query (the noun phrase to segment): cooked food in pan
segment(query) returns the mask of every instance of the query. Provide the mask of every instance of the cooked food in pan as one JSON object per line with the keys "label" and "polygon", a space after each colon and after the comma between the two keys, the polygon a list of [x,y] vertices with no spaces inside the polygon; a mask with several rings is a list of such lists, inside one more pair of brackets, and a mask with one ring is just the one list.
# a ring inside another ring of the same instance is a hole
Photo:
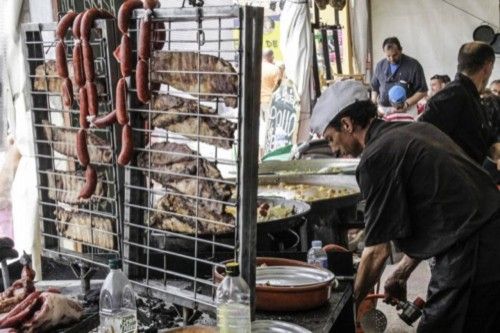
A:
{"label": "cooked food in pan", "polygon": [[[234,135],[237,125],[226,119],[215,117],[204,117],[207,116],[217,116],[216,111],[212,108],[197,104],[196,100],[179,97],[167,94],[159,94],[154,99],[153,106],[155,110],[167,111],[169,113],[154,113],[152,120],[153,126],[188,136],[199,136],[199,140],[203,142],[227,149],[231,148],[233,143]],[[200,117],[196,116],[198,114],[202,115]]]}
{"label": "cooked food in pan", "polygon": [[[238,91],[238,77],[234,68],[229,62],[221,58],[215,56],[193,52],[185,52],[155,51],[152,59],[151,82],[167,84],[179,90],[189,93],[194,96],[199,97],[203,100],[212,100],[220,94],[229,94],[236,95]],[[227,96],[223,98],[225,104],[230,107],[237,107],[237,97],[229,97]]]}
{"label": "cooked food in pan", "polygon": [[326,199],[330,199],[345,196],[356,193],[355,190],[347,188],[336,188],[327,186],[300,184],[289,184],[282,183],[275,185],[259,185],[258,192],[260,196],[276,196],[283,197],[287,199],[291,199],[305,201],[309,202]]}
{"label": "cooked food in pan", "polygon": [[[278,220],[286,218],[292,216],[294,213],[294,207],[287,206],[280,204],[275,205],[265,202],[257,207],[257,223]],[[234,217],[236,217],[236,208],[231,206],[227,206],[225,210]]]}

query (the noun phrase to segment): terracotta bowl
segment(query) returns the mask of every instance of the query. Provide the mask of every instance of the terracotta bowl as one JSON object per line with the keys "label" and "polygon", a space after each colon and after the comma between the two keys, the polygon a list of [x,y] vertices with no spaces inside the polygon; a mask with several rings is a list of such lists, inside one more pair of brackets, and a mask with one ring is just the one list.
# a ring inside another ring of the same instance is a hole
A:
{"label": "terracotta bowl", "polygon": [[[332,282],[314,284],[302,287],[280,287],[260,285],[256,285],[256,306],[257,310],[279,312],[294,311],[303,311],[316,308],[324,304],[329,300],[331,293]],[[265,257],[258,257],[256,260],[258,266],[265,264],[268,266],[299,266],[317,268],[302,261],[288,259]],[[224,267],[217,267],[214,271],[214,282],[218,284],[222,281],[224,272]]]}

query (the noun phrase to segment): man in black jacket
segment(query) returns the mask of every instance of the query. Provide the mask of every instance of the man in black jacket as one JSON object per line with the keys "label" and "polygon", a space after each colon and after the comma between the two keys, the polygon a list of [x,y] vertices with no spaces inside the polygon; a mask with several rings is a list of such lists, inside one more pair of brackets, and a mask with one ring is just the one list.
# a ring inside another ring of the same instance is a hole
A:
{"label": "man in black jacket", "polygon": [[428,289],[427,302],[417,332],[497,332],[500,315],[500,200],[500,193],[487,173],[471,159],[445,134],[433,126],[423,123],[388,123],[378,119],[376,106],[370,101],[366,89],[361,83],[353,81],[342,81],[328,88],[320,97],[314,109],[311,121],[312,130],[328,139],[332,150],[361,157],[356,173],[362,195],[366,202],[365,214],[366,232],[365,247],[357,273],[354,289],[354,297],[358,305],[380,277],[390,252],[388,243],[392,240],[405,254],[394,273],[385,283],[385,291],[389,301],[393,298],[406,300],[406,281],[420,261],[432,257],[436,259]]}
{"label": "man in black jacket", "polygon": [[490,45],[479,42],[471,42],[461,46],[458,56],[458,72],[454,80],[430,99],[426,104],[426,108],[419,120],[433,124],[445,133],[475,161],[479,164],[483,163],[491,146],[495,141],[495,135],[491,121],[481,104],[480,95],[486,87],[494,65],[495,57],[494,51]]}

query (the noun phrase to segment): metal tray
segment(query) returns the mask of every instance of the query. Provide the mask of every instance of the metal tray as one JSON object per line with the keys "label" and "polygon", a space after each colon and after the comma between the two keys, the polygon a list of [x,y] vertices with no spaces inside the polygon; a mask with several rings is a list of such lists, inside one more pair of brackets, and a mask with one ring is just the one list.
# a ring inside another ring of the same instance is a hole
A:
{"label": "metal tray", "polygon": [[290,161],[264,161],[259,166],[259,175],[271,174],[286,175],[331,174],[337,174],[341,173],[346,174],[354,174],[359,163],[359,159],[333,159],[294,160]]}
{"label": "metal tray", "polygon": [[254,333],[310,333],[312,332],[300,326],[290,323],[282,321],[272,320],[257,320],[252,323],[252,327],[251,332]]}
{"label": "metal tray", "polygon": [[256,274],[256,285],[263,285],[273,287],[301,287],[327,283],[334,281],[335,275],[331,272],[324,269],[306,267],[294,266],[269,266],[265,267],[257,267]]}

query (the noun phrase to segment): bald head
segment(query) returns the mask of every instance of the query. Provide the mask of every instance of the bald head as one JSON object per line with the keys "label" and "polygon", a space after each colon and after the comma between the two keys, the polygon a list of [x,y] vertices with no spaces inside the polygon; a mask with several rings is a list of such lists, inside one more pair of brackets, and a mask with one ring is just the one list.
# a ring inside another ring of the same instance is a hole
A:
{"label": "bald head", "polygon": [[458,58],[458,64],[457,68],[458,72],[461,72],[470,75],[476,74],[478,72],[486,65],[489,64],[494,63],[495,59],[495,54],[493,48],[489,45],[485,43],[481,42],[470,42],[462,45],[459,51]]}

